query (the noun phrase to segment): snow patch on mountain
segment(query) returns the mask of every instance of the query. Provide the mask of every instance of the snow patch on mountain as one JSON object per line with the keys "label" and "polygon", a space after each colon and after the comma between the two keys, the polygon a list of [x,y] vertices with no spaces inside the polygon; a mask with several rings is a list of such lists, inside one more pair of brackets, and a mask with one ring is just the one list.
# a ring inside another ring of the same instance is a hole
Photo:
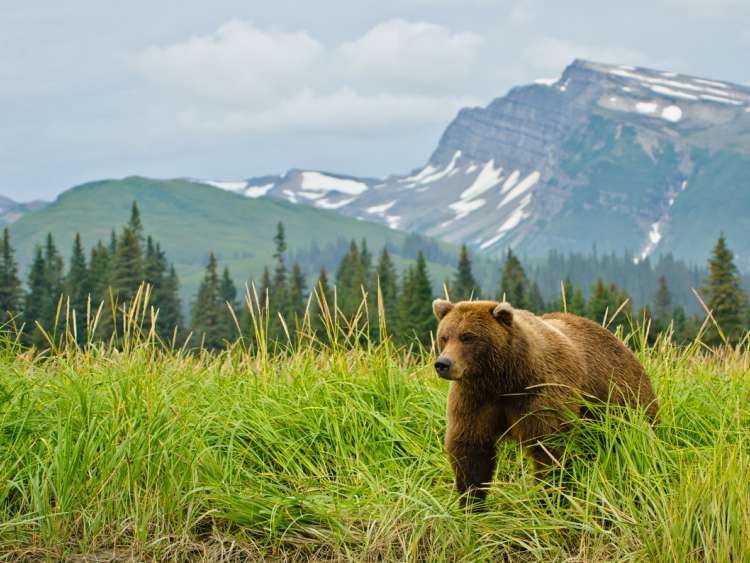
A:
{"label": "snow patch on mountain", "polygon": [[506,194],[502,201],[498,204],[497,208],[500,209],[533,187],[539,180],[541,175],[539,171],[534,171],[526,177],[511,190]]}
{"label": "snow patch on mountain", "polygon": [[331,176],[318,172],[310,171],[302,172],[301,189],[309,191],[336,191],[350,195],[358,195],[368,190],[367,184],[359,181]]}
{"label": "snow patch on mountain", "polygon": [[397,203],[397,200],[393,200],[381,205],[372,206],[367,208],[366,211],[367,213],[375,215],[383,215],[392,207]]}
{"label": "snow patch on mountain", "polygon": [[246,197],[252,198],[256,198],[264,196],[274,187],[275,183],[268,183],[263,185],[255,186],[250,186],[243,192]]}
{"label": "snow patch on mountain", "polygon": [[494,159],[488,162],[477,176],[472,184],[460,194],[460,200],[468,200],[476,197],[498,185],[502,179],[502,168],[494,169]]}

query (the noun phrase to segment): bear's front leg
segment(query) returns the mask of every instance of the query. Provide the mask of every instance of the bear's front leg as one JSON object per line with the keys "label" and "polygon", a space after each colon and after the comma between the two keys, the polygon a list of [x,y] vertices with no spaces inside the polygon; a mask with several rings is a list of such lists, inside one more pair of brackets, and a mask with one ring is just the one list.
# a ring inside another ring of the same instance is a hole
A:
{"label": "bear's front leg", "polygon": [[456,486],[461,498],[461,506],[466,507],[472,507],[486,498],[488,487],[493,475],[496,463],[496,448],[494,444],[490,445],[475,444],[448,440],[446,447],[450,462],[454,472]]}

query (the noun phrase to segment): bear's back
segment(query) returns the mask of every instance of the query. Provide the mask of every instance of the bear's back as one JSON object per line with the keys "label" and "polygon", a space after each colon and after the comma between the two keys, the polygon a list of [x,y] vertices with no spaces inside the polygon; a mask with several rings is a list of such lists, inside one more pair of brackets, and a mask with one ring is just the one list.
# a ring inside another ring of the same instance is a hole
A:
{"label": "bear's back", "polygon": [[655,395],[650,381],[638,358],[615,336],[607,329],[592,321],[569,313],[552,313],[543,315],[541,319],[567,336],[576,348],[583,359],[585,367],[585,374],[582,382],[582,390],[604,401],[610,401],[632,405],[639,404],[644,406],[651,417],[655,416],[657,407]]}

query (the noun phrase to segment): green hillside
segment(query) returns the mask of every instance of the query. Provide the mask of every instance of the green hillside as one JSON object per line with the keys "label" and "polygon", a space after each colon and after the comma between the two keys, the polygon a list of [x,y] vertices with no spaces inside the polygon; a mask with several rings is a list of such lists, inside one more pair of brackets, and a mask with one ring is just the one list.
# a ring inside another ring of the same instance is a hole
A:
{"label": "green hillside", "polygon": [[[251,199],[206,185],[184,180],[157,180],[140,177],[130,177],[122,180],[107,180],[85,184],[66,191],[52,204],[23,217],[11,227],[11,233],[24,276],[36,244],[41,243],[48,232],[52,233],[60,249],[67,258],[76,232],[80,232],[86,246],[90,248],[99,240],[108,241],[113,227],[120,228],[129,218],[132,202],[136,201],[140,208],[145,231],[161,243],[171,261],[175,263],[181,280],[183,299],[191,299],[202,276],[208,253],[213,251],[222,265],[228,265],[238,283],[244,285],[245,281],[260,276],[263,266],[271,263],[276,225],[280,220],[285,225],[289,251],[306,250],[314,242],[321,246],[339,239],[366,238],[371,249],[378,250],[387,242],[400,246],[407,234],[383,226],[342,216],[335,213],[267,198]],[[429,264],[435,283],[451,274],[451,268],[437,264]],[[397,260],[402,267],[407,261]]]}

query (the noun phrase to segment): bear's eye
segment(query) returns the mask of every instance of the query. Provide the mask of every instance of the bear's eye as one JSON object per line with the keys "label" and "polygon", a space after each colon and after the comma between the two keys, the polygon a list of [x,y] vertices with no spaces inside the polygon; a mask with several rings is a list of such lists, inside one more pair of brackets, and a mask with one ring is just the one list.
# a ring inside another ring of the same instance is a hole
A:
{"label": "bear's eye", "polygon": [[444,346],[448,339],[446,336],[440,336],[439,341],[440,345],[443,346]]}
{"label": "bear's eye", "polygon": [[464,343],[469,342],[475,339],[477,337],[473,334],[469,333],[463,333],[459,336],[459,340]]}

